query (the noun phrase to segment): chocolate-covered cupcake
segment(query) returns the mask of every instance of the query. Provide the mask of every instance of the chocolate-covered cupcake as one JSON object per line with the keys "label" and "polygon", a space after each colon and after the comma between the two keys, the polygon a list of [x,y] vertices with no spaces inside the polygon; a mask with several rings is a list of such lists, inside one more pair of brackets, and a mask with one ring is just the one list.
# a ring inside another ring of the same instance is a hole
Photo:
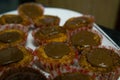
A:
{"label": "chocolate-covered cupcake", "polygon": [[31,23],[30,24],[29,20],[26,19],[21,17],[20,15],[12,14],[4,14],[6,15],[2,15],[0,18],[0,23],[1,25],[10,24],[20,24],[26,26],[28,26],[29,27]]}
{"label": "chocolate-covered cupcake", "polygon": [[22,25],[2,25],[4,26],[0,26],[0,46],[7,45],[25,45],[25,44],[27,37],[28,34],[27,33],[28,29],[23,27]]}
{"label": "chocolate-covered cupcake", "polygon": [[65,31],[62,27],[58,26],[52,26],[50,27],[45,27],[38,29],[34,31],[33,32],[33,36],[36,42],[37,43],[41,44],[42,43],[55,42],[65,42],[67,39],[66,29]]}
{"label": "chocolate-covered cupcake", "polygon": [[67,66],[68,65],[72,65],[73,64],[73,60],[76,58],[77,52],[76,54],[74,50],[73,49],[73,48],[66,44],[61,42],[52,42],[45,45],[41,46],[40,47],[36,49],[34,53],[38,56],[39,60],[39,62],[37,63],[41,64],[37,66],[40,66],[41,65],[44,70],[49,71],[59,68],[63,67],[65,70],[65,64]]}
{"label": "chocolate-covered cupcake", "polygon": [[75,29],[75,31],[71,33],[69,40],[70,43],[78,49],[80,50],[85,47],[92,46],[99,46],[101,43],[102,39],[100,35],[95,31],[89,30],[85,29],[87,30],[82,29],[84,30],[80,29],[82,30],[76,31]]}
{"label": "chocolate-covered cupcake", "polygon": [[95,75],[96,75],[96,79],[99,80],[117,80],[120,74],[120,59],[119,52],[116,51],[116,53],[114,50],[105,48],[87,48],[83,50],[80,56],[79,60],[79,64],[82,69],[83,67],[83,71],[88,71],[86,72],[91,73]]}
{"label": "chocolate-covered cupcake", "polygon": [[44,27],[55,26],[59,26],[60,20],[61,19],[57,16],[49,15],[45,15],[43,16],[38,18],[34,21],[35,27],[38,27],[36,28],[40,27]]}
{"label": "chocolate-covered cupcake", "polygon": [[70,31],[81,28],[85,28],[83,27],[90,29],[93,27],[94,19],[92,16],[84,15],[83,16],[75,17],[73,17],[69,19],[65,22],[64,27],[65,28]]}
{"label": "chocolate-covered cupcake", "polygon": [[64,73],[60,75],[59,75],[52,80],[95,80],[93,78],[88,75],[78,72],[72,72],[70,73],[69,71],[68,73]]}
{"label": "chocolate-covered cupcake", "polygon": [[10,67],[25,66],[26,64],[28,67],[33,60],[33,56],[31,50],[28,49],[24,47],[20,46],[2,46],[0,49],[0,70],[4,71],[6,69]]}
{"label": "chocolate-covered cupcake", "polygon": [[39,17],[43,16],[44,9],[42,5],[41,4],[33,3],[23,3],[25,4],[21,4],[18,8],[18,12],[20,16],[21,15],[23,18],[26,18],[31,21],[34,22],[32,21]]}
{"label": "chocolate-covered cupcake", "polygon": [[19,67],[17,68],[12,68],[3,72],[1,76],[0,75],[0,80],[47,80],[47,79],[42,73],[35,69],[28,67]]}

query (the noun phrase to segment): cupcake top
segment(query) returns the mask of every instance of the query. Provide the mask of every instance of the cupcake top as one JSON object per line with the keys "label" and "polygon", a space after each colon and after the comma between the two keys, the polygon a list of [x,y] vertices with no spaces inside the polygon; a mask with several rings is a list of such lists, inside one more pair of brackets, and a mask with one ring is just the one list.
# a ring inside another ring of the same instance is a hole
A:
{"label": "cupcake top", "polygon": [[101,72],[108,72],[113,70],[117,67],[120,66],[120,56],[117,54],[119,53],[117,53],[112,50],[104,48],[97,48],[89,49],[90,48],[83,50],[82,54],[81,54],[79,62],[80,66],[85,67],[83,68],[88,68],[89,70]]}
{"label": "cupcake top", "polygon": [[90,76],[83,74],[79,72],[75,72],[71,73],[64,73],[54,78],[53,80],[93,80]]}
{"label": "cupcake top", "polygon": [[32,52],[31,52],[27,49],[24,47],[22,47],[18,46],[20,47],[16,46],[4,46],[0,48],[0,67],[4,69],[5,68],[10,67],[8,66],[12,66],[27,65],[28,64],[29,66],[30,62],[32,62],[33,58]]}
{"label": "cupcake top", "polygon": [[41,4],[33,3],[23,3],[25,4],[21,4],[18,8],[18,13],[23,17],[27,18],[28,19],[32,19],[33,20],[39,17],[43,16],[43,6]]}
{"label": "cupcake top", "polygon": [[56,59],[62,58],[64,55],[68,55],[70,53],[70,49],[67,45],[63,43],[59,43],[55,42],[56,43],[51,43],[46,45],[44,49],[44,50],[48,57],[50,57]]}
{"label": "cupcake top", "polygon": [[86,30],[82,30],[77,32],[72,34],[70,38],[70,40],[72,44],[72,45],[77,46],[86,46],[91,45],[89,46],[93,45],[91,46],[96,46],[100,45],[101,41],[101,37],[97,34],[91,31]]}
{"label": "cupcake top", "polygon": [[7,24],[19,24],[26,25],[30,25],[30,22],[27,20],[23,18],[19,15],[13,14],[6,14],[1,16],[1,18],[0,22],[1,20],[0,24],[4,25]]}
{"label": "cupcake top", "polygon": [[9,48],[4,48],[0,50],[0,66],[5,65],[12,63],[17,62],[23,59],[24,55],[22,51],[15,47],[7,47]]}
{"label": "cupcake top", "polygon": [[3,73],[1,77],[0,76],[0,80],[47,80],[47,79],[42,73],[35,69],[28,67],[20,67],[16,68],[12,68],[4,72]]}
{"label": "cupcake top", "polygon": [[42,60],[44,63],[44,60],[46,64],[49,63],[47,64],[51,63],[49,64],[54,63],[54,65],[58,64],[67,63],[68,63],[68,64],[72,62],[75,57],[75,55],[76,55],[74,50],[73,49],[73,48],[66,44],[61,42],[50,42],[52,43],[48,43],[42,46],[37,49],[35,50],[37,51],[35,51],[41,62]]}
{"label": "cupcake top", "polygon": [[14,29],[5,29],[7,30],[0,31],[0,37],[1,35],[0,40],[0,44],[3,45],[8,44],[13,45],[17,45],[22,44],[23,41],[23,45],[25,40],[26,40],[27,34],[24,32],[20,30]]}
{"label": "cupcake top", "polygon": [[57,16],[49,15],[45,15],[41,17],[40,17],[37,19],[36,19],[34,23],[36,27],[45,27],[54,26],[58,26],[60,22],[60,18]]}
{"label": "cupcake top", "polygon": [[44,27],[37,30],[36,29],[33,35],[34,38],[41,42],[46,42],[57,41],[55,42],[59,41],[58,42],[66,41],[67,37],[66,31],[63,29],[61,28],[63,27],[56,26],[53,26],[49,27]]}
{"label": "cupcake top", "polygon": [[73,30],[84,27],[88,28],[92,28],[94,20],[92,16],[88,16],[84,15],[86,16],[74,17],[73,17],[69,19],[65,22],[64,27],[68,30]]}

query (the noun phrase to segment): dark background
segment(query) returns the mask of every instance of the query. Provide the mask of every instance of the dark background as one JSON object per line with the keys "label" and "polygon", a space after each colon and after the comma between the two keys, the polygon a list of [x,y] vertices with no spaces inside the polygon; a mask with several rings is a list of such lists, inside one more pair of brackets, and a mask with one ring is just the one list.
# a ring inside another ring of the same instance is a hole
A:
{"label": "dark background", "polygon": [[[13,10],[16,10],[19,5],[26,2],[35,2],[35,0],[0,0],[0,14],[6,12]],[[113,42],[114,40],[116,44],[117,43],[120,47],[120,8],[119,6],[118,16],[116,22],[116,26],[113,26],[116,28],[113,30],[109,29],[99,24],[100,28],[109,36],[113,39]]]}

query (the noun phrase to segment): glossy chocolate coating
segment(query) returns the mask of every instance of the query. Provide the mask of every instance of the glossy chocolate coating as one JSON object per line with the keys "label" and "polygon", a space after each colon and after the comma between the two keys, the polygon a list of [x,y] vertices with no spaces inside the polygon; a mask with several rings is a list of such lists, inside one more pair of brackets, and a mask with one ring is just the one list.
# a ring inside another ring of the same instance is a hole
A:
{"label": "glossy chocolate coating", "polygon": [[54,43],[50,43],[46,45],[44,49],[46,54],[50,57],[55,58],[53,59],[58,59],[64,57],[62,56],[66,55],[70,53],[70,49],[66,44],[58,42],[52,42]]}
{"label": "glossy chocolate coating", "polygon": [[18,40],[19,40],[21,35],[17,32],[5,32],[1,34],[0,35],[0,42],[3,43],[9,43],[14,42]]}
{"label": "glossy chocolate coating", "polygon": [[8,48],[1,49],[0,52],[0,67],[2,65],[6,65],[12,63],[17,62],[23,59],[24,56],[22,51],[19,49],[15,47],[6,47]]}

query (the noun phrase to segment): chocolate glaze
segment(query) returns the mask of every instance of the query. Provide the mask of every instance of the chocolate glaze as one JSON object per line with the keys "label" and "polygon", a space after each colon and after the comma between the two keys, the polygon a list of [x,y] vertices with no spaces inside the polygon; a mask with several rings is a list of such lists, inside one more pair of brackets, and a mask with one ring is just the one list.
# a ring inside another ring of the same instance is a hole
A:
{"label": "chocolate glaze", "polygon": [[17,32],[5,32],[1,34],[0,35],[0,42],[3,43],[9,43],[14,42],[18,40],[19,40],[21,35]]}
{"label": "chocolate glaze", "polygon": [[70,53],[70,49],[66,44],[58,42],[52,42],[54,43],[50,43],[46,45],[44,49],[46,54],[50,57],[57,59],[61,58],[65,55],[69,54]]}
{"label": "chocolate glaze", "polygon": [[0,52],[0,66],[5,65],[12,63],[17,62],[23,59],[24,56],[22,51],[15,47],[6,47],[8,48],[1,49]]}
{"label": "chocolate glaze", "polygon": [[42,28],[36,32],[35,36],[39,38],[40,39],[47,39],[50,38],[48,39],[52,38],[57,37],[59,36],[55,36],[60,33],[65,33],[64,29],[63,31],[59,26],[54,26],[52,27],[46,27]]}
{"label": "chocolate glaze", "polygon": [[108,50],[104,48],[98,48],[88,51],[84,51],[84,53],[88,54],[86,56],[87,60],[92,66],[96,67],[100,67],[107,68],[111,67],[115,65],[120,65],[120,59],[119,55],[114,52],[110,50]]}
{"label": "chocolate glaze", "polygon": [[71,41],[74,46],[78,46],[91,45],[99,45],[100,43],[100,37],[98,35],[88,31],[81,31],[71,36]]}

